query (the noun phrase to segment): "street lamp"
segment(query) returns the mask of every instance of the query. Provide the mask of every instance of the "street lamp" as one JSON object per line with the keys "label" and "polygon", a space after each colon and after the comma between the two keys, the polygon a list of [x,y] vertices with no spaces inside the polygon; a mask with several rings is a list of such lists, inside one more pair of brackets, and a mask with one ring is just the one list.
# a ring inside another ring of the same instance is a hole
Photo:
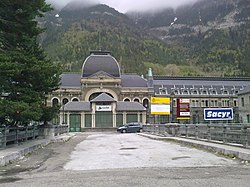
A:
{"label": "street lamp", "polygon": [[65,122],[65,109],[64,111],[65,104],[63,102],[63,121],[62,123],[64,126]]}
{"label": "street lamp", "polygon": [[171,104],[170,118],[170,122],[173,123],[174,119],[174,100],[175,94],[173,90],[170,94]]}
{"label": "street lamp", "polygon": [[[63,106],[62,110],[63,108],[63,121],[62,123],[64,126],[65,122],[65,105],[67,102],[64,98],[62,101]],[[66,89],[64,89],[64,95],[66,95]]]}

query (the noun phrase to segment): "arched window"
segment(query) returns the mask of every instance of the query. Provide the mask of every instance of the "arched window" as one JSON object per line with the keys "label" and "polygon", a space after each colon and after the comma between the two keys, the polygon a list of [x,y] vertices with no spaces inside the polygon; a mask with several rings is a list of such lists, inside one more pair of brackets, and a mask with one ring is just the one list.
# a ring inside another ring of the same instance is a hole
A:
{"label": "arched window", "polygon": [[140,102],[138,98],[136,98],[132,101],[137,102],[139,103]]}
{"label": "arched window", "polygon": [[59,99],[58,98],[54,98],[52,101],[52,106],[55,107],[53,106],[58,106],[59,104]]}
{"label": "arched window", "polygon": [[64,105],[70,101],[66,98],[63,98],[62,103]]}
{"label": "arched window", "polygon": [[72,102],[79,102],[79,99],[78,98],[74,98],[73,97]]}
{"label": "arched window", "polygon": [[143,98],[143,106],[146,108],[150,107],[149,106],[149,99],[145,98],[144,100]]}
{"label": "arched window", "polygon": [[124,99],[124,102],[130,102],[130,100],[131,99],[128,98]]}

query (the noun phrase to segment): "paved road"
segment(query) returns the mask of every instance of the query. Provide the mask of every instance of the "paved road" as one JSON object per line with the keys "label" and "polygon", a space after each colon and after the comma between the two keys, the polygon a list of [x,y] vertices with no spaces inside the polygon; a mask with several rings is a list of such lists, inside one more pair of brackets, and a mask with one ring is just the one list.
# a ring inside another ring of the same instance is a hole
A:
{"label": "paved road", "polygon": [[220,166],[231,165],[236,164],[233,160],[229,160],[222,157],[218,157],[213,154],[198,150],[185,147],[171,143],[153,140],[131,133],[129,134],[103,134],[91,135],[84,141],[77,145],[71,156],[71,161],[66,164],[64,168],[67,170],[88,170],[103,169],[126,168],[158,167],[197,167]]}
{"label": "paved road", "polygon": [[184,186],[249,186],[250,182],[250,167],[242,164],[238,161],[229,159],[199,150],[188,148],[172,143],[153,140],[134,134],[100,133],[80,133],[68,142],[51,144],[44,148],[13,164],[0,168],[0,187],[31,186],[41,187],[46,186],[60,187],[63,186],[126,186],[173,186],[177,187]]}

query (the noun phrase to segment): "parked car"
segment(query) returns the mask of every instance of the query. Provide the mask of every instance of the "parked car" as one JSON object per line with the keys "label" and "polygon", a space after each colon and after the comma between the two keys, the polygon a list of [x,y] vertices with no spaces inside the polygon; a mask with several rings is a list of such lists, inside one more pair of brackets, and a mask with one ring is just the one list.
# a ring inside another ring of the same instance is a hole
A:
{"label": "parked car", "polygon": [[125,133],[136,132],[142,132],[142,124],[138,122],[132,122],[130,123],[124,124],[124,125],[118,128],[117,127],[117,132]]}

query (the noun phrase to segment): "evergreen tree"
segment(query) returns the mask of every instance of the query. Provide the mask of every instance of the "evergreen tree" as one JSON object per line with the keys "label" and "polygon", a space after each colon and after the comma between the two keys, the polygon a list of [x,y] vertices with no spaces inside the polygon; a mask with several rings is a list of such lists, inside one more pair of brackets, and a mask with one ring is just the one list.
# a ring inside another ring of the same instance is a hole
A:
{"label": "evergreen tree", "polygon": [[1,0],[0,5],[0,91],[1,95],[0,104],[0,124],[15,125],[23,125],[28,123],[33,120],[40,120],[42,117],[45,121],[51,119],[44,119],[45,107],[49,111],[54,111],[45,106],[46,94],[58,88],[59,82],[60,69],[58,65],[51,62],[46,56],[46,55],[37,42],[38,35],[43,32],[43,29],[38,26],[37,18],[42,17],[45,12],[51,10],[50,6],[43,0],[24,0],[20,1],[16,0]]}

